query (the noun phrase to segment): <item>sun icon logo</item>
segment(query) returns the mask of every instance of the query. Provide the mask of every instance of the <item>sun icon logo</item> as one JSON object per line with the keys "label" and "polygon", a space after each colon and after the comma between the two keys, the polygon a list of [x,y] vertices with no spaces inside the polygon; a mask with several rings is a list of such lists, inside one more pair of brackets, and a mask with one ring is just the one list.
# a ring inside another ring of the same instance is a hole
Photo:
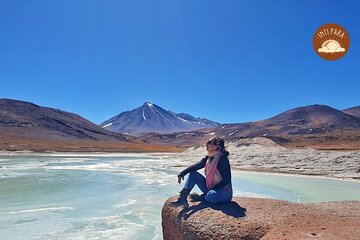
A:
{"label": "sun icon logo", "polygon": [[328,53],[343,52],[345,51],[345,48],[342,48],[338,42],[336,40],[330,39],[331,40],[326,40],[322,45],[322,47],[318,49],[318,52]]}
{"label": "sun icon logo", "polygon": [[346,30],[341,26],[337,24],[325,24],[318,29],[315,33],[313,39],[313,45],[314,49],[319,56],[327,60],[336,60],[344,56],[348,50],[350,43],[350,39],[348,34]]}

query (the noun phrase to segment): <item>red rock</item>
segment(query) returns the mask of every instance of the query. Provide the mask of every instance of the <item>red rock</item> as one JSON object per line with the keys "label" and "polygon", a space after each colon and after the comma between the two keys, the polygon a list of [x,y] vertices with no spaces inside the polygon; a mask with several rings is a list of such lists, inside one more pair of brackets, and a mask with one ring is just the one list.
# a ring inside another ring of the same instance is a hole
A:
{"label": "red rock", "polygon": [[162,209],[162,219],[163,237],[165,240],[200,239],[244,239],[248,240],[263,239],[261,240],[285,239],[294,240],[315,239],[334,240],[332,239],[351,240],[360,240],[360,201],[339,201],[305,204],[286,201],[263,198],[234,197],[231,203],[223,204],[211,204],[204,202],[189,202],[189,208],[184,210],[182,206],[176,207],[171,206],[170,202],[176,200],[176,195],[166,200]]}

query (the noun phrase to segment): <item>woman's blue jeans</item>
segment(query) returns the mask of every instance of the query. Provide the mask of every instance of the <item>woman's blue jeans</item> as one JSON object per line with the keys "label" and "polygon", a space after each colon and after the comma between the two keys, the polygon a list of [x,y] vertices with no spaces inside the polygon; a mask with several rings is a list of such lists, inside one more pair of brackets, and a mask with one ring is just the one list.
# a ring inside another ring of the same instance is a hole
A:
{"label": "woman's blue jeans", "polygon": [[205,201],[209,202],[210,203],[215,203],[230,202],[232,198],[232,192],[227,191],[221,188],[222,189],[214,189],[208,190],[207,186],[206,185],[206,179],[203,175],[196,171],[191,171],[193,172],[190,172],[188,177],[186,180],[184,187],[186,189],[190,192],[195,185],[196,184],[199,188],[205,194]]}

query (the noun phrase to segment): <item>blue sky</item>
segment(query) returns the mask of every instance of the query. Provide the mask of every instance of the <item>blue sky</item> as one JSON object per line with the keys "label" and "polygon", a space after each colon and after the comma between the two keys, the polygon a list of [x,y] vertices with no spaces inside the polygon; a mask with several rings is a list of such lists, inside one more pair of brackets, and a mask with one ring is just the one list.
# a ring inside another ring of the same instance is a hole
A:
{"label": "blue sky", "polygon": [[[237,0],[231,1],[143,0],[116,1],[74,0],[0,0],[0,97],[19,99],[76,113],[94,122],[99,123],[125,110],[133,109],[148,101],[177,112],[183,112],[224,123],[260,120],[294,107],[312,104],[326,104],[340,109],[360,105],[360,38],[360,1],[314,1],[310,0],[288,1],[245,1]],[[327,61],[318,57],[312,48],[312,37],[317,28],[326,23],[337,23],[346,28],[350,36],[350,49],[344,57],[336,61]]]}

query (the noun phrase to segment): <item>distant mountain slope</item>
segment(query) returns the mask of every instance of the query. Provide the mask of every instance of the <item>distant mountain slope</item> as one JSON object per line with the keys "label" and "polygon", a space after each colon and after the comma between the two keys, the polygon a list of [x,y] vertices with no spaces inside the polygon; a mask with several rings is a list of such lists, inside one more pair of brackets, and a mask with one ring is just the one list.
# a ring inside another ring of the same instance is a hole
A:
{"label": "distant mountain slope", "polygon": [[315,144],[333,141],[337,144],[342,144],[342,139],[346,142],[350,141],[360,146],[360,118],[350,115],[326,105],[310,105],[289,110],[265,120],[253,122],[241,123],[223,124],[215,127],[179,133],[165,134],[158,134],[150,133],[140,137],[150,143],[164,143],[176,146],[189,146],[203,143],[208,139],[214,135],[222,137],[229,141],[236,140],[241,138],[263,136],[268,137],[281,144],[286,144],[306,139],[306,141],[311,141]]}
{"label": "distant mountain slope", "polygon": [[354,107],[342,110],[343,112],[356,117],[360,118],[360,106],[355,106],[357,107]]}
{"label": "distant mountain slope", "polygon": [[179,151],[180,149],[169,146],[162,146],[145,143],[144,141],[132,136],[112,132],[108,131],[78,115],[57,109],[39,106],[30,102],[8,99],[0,99],[0,150],[6,150],[13,151],[17,150],[46,151],[70,151],[123,152],[158,152]]}
{"label": "distant mountain slope", "polygon": [[289,110],[266,120],[255,122],[254,126],[261,128],[265,131],[274,134],[279,134],[283,135],[321,133],[341,130],[360,131],[360,119],[326,105],[311,105],[309,106],[300,107]]}
{"label": "distant mountain slope", "polygon": [[185,113],[176,113],[170,110],[166,110],[155,104],[147,102],[141,106],[130,111],[125,111],[102,123],[99,125],[107,130],[115,132],[124,133],[137,136],[152,132],[161,133],[170,133],[182,131],[188,131],[220,125],[219,123],[202,118],[197,118]]}
{"label": "distant mountain slope", "polygon": [[5,133],[15,136],[17,135],[26,137],[27,136],[34,138],[59,139],[65,138],[97,140],[114,140],[131,141],[130,137],[125,135],[112,133],[103,129],[97,125],[75,114],[48,107],[42,107],[32,103],[9,99],[0,99],[0,133]]}
{"label": "distant mountain slope", "polygon": [[360,119],[328,106],[324,105],[308,105],[310,106],[299,107],[286,111],[268,119],[260,121],[246,123],[232,124],[224,124],[214,128],[215,133],[230,137],[243,137],[266,136],[266,135],[277,136],[297,135],[306,134],[315,134],[342,131],[360,131]]}

